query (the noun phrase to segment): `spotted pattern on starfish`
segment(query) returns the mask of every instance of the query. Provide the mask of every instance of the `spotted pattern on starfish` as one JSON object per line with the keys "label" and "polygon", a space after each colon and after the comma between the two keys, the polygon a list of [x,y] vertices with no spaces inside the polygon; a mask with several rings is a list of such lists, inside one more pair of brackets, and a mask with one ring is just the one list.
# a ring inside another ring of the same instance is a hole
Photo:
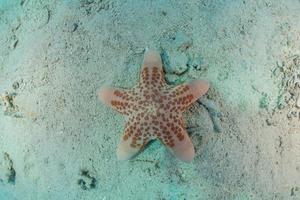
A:
{"label": "spotted pattern on starfish", "polygon": [[184,161],[188,162],[192,160],[194,156],[194,147],[185,129],[182,114],[189,106],[201,96],[206,93],[209,87],[208,82],[198,80],[177,86],[172,88],[165,83],[161,59],[160,55],[156,52],[152,50],[148,50],[145,54],[139,84],[131,89],[122,89],[104,88],[100,91],[99,96],[100,100],[114,109],[127,117],[127,122],[125,126],[125,130],[117,150],[117,155],[120,160],[124,160],[129,159],[136,155],[150,140],[158,138],[175,156]]}

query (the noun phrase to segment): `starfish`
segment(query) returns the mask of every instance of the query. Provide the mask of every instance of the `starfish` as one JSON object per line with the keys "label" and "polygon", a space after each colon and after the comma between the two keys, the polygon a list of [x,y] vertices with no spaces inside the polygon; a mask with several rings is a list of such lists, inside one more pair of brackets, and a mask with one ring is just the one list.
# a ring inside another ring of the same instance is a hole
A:
{"label": "starfish", "polygon": [[189,162],[193,160],[195,153],[194,147],[188,134],[185,129],[182,114],[189,106],[208,91],[209,85],[207,81],[200,80],[196,80],[189,83],[182,84],[175,87],[171,87],[166,84],[164,78],[164,74],[160,55],[155,50],[147,50],[145,53],[140,78],[139,84],[131,89],[102,88],[99,93],[99,97],[101,101],[127,117],[127,122],[125,126],[125,130],[117,150],[117,156],[119,160],[127,160],[135,156],[151,140],[158,138],[167,148],[170,152],[182,161]]}

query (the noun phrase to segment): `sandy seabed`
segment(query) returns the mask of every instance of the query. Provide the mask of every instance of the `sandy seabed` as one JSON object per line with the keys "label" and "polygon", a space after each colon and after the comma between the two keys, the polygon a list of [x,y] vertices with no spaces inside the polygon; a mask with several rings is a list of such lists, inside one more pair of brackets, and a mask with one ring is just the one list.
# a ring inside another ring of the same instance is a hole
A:
{"label": "sandy seabed", "polygon": [[[0,199],[10,200],[109,199],[213,200],[226,199],[233,200],[264,199],[300,200],[300,2],[296,0],[255,0],[251,1],[233,0],[190,0],[186,1],[166,0],[155,1],[141,0],[60,0],[45,1],[23,0],[0,0]],[[194,79],[204,79],[210,82],[211,88],[200,103],[195,103],[185,114],[185,122],[196,150],[196,156],[193,162],[188,164],[175,159],[158,140],[154,142],[135,158],[129,161],[117,161],[115,150],[122,134],[125,121],[123,117],[100,103],[97,97],[97,90],[104,85],[129,88],[137,84],[145,47],[155,48],[162,53],[167,82],[171,85]]]}

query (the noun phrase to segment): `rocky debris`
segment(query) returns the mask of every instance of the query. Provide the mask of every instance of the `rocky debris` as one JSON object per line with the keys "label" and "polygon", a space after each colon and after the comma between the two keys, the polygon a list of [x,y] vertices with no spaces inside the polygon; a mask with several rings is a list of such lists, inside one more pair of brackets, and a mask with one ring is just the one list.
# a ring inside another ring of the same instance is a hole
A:
{"label": "rocky debris", "polygon": [[183,53],[176,51],[169,51],[169,53],[165,50],[163,50],[161,55],[164,65],[164,69],[167,74],[172,74],[181,75],[185,73],[188,69],[188,64],[187,66],[188,61],[188,57]]}
{"label": "rocky debris", "polygon": [[285,109],[287,112],[287,117],[290,121],[295,118],[300,120],[300,99],[299,101],[300,95],[300,55],[293,55],[291,56],[287,56],[285,60],[277,63],[275,68],[273,69],[272,74],[273,77],[280,80],[278,85],[279,91],[276,107],[273,110],[274,112]]}
{"label": "rocky debris", "polygon": [[296,194],[300,191],[300,187],[294,186],[296,187],[292,187],[291,189],[290,196],[298,196]]}
{"label": "rocky debris", "polygon": [[182,32],[177,32],[175,33],[170,35],[161,42],[161,47],[162,51],[161,56],[163,61],[164,67],[165,72],[168,74],[168,73],[172,74],[181,75],[188,71],[188,60],[189,62],[188,50],[192,45],[192,39]]}
{"label": "rocky debris", "polygon": [[[166,36],[165,36],[161,42],[160,41],[161,47],[161,55],[163,63],[164,70],[166,74],[166,81],[170,84],[177,84],[182,82],[182,77],[187,76],[185,75],[191,76],[189,75],[193,73],[188,73],[192,70],[202,71],[206,71],[206,66],[203,58],[199,55],[191,52],[193,41],[186,33],[179,31]],[[179,80],[176,80],[176,76],[177,78]]]}
{"label": "rocky debris", "polygon": [[296,101],[296,106],[295,104],[296,108],[300,108],[300,94],[299,94]]}
{"label": "rocky debris", "polygon": [[202,57],[201,59],[201,56],[193,55],[189,55],[188,60],[187,66],[188,65],[190,67],[191,67],[196,70],[202,70],[204,66],[204,62]]}
{"label": "rocky debris", "polygon": [[2,101],[3,109],[5,115],[17,117],[19,116],[18,111],[19,111],[18,107],[14,102],[15,96],[16,98],[16,93],[10,93],[6,92],[0,96],[0,97]]}
{"label": "rocky debris", "polygon": [[73,33],[74,32],[78,30],[79,26],[80,26],[83,24],[77,20],[71,19],[65,19],[63,30],[65,32]]}
{"label": "rocky debris", "polygon": [[96,186],[97,181],[95,177],[92,176],[88,170],[83,169],[80,171],[80,175],[81,177],[82,178],[78,179],[77,184],[82,188],[80,189],[87,190],[94,189]]}
{"label": "rocky debris", "polygon": [[12,159],[11,159],[9,154],[5,152],[3,155],[3,160],[2,162],[0,158],[0,178],[1,182],[5,182],[14,185],[16,180],[16,172],[14,168]]}
{"label": "rocky debris", "polygon": [[92,0],[80,0],[80,8],[85,10],[86,15],[90,15],[94,13],[104,11],[102,10],[107,11],[111,8],[113,7],[113,1],[103,0],[98,1]]}
{"label": "rocky debris", "polygon": [[15,49],[16,48],[19,41],[17,37],[15,36],[17,35],[13,35],[11,38],[11,43],[9,47],[11,49]]}
{"label": "rocky debris", "polygon": [[75,32],[76,31],[78,27],[78,23],[73,23],[73,27],[71,31],[71,32]]}
{"label": "rocky debris", "polygon": [[165,82],[166,80],[167,84],[172,85],[178,85],[184,83],[186,80],[186,78],[184,77],[179,76],[179,78],[177,75],[173,74],[166,74],[165,77]]}
{"label": "rocky debris", "polygon": [[22,6],[28,1],[26,0],[21,0],[20,3],[21,7]]}
{"label": "rocky debris", "polygon": [[16,90],[20,87],[20,83],[17,81],[15,81],[12,85],[13,89]]}

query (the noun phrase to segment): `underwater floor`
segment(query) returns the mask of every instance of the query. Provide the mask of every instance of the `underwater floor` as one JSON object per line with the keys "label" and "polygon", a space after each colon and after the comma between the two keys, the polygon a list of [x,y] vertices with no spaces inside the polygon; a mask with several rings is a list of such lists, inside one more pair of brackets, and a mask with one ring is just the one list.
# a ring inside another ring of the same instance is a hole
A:
{"label": "underwater floor", "polygon": [[[281,200],[300,200],[300,4],[298,0],[255,0],[251,1],[233,0],[190,0],[186,1],[166,0],[151,1],[145,0],[59,0],[45,1],[23,0],[0,0],[0,196],[0,200],[120,200],[253,200]],[[208,92],[188,108],[183,114],[184,125],[195,148],[195,156],[192,162],[186,163],[177,158],[158,139],[152,142],[130,161],[117,160],[116,150],[124,130],[127,118],[100,102],[98,96],[99,88],[105,86],[128,89],[138,85],[145,48],[156,49],[162,56],[164,79],[170,88],[197,79],[207,80],[210,85]]]}

